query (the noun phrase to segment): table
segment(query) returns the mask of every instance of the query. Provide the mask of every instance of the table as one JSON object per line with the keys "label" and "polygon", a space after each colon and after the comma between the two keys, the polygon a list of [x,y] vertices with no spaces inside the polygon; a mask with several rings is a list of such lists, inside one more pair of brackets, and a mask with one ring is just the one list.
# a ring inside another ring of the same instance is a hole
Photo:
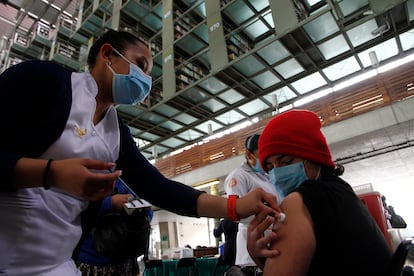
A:
{"label": "table", "polygon": [[[193,275],[204,276],[212,276],[218,259],[217,257],[211,257],[209,258],[196,258],[195,265],[197,271],[198,272]],[[163,268],[163,276],[174,276],[174,274],[178,261],[178,259],[170,259],[166,260],[162,260]],[[153,269],[152,271],[148,271],[150,270],[145,271],[144,276],[151,276],[156,275],[157,269]]]}

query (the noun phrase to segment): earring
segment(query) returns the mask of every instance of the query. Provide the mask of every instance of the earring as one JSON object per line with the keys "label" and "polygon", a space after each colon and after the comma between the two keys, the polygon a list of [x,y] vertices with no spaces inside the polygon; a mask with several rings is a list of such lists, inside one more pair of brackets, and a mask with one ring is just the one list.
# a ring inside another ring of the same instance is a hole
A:
{"label": "earring", "polygon": [[108,65],[111,66],[112,64],[112,62],[110,61],[108,61]]}

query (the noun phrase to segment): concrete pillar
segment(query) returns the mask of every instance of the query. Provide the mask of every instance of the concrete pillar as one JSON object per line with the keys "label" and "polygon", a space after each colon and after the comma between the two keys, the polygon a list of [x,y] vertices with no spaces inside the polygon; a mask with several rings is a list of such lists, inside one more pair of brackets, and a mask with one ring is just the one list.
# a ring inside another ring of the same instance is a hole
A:
{"label": "concrete pillar", "polygon": [[208,0],[210,1],[205,1],[207,20],[208,34],[209,44],[211,55],[211,67],[213,72],[218,72],[227,65],[228,61],[227,49],[225,40],[221,13],[220,0]]}

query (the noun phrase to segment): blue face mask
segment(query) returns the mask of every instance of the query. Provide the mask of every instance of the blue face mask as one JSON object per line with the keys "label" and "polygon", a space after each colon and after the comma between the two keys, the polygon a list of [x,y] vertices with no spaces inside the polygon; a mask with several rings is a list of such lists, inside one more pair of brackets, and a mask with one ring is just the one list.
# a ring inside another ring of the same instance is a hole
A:
{"label": "blue face mask", "polygon": [[281,167],[275,168],[269,171],[269,175],[278,192],[280,193],[283,198],[300,186],[304,181],[308,180],[304,166],[304,162],[299,162],[290,165]]}
{"label": "blue face mask", "polygon": [[263,175],[265,174],[265,173],[261,166],[260,162],[256,157],[256,162],[255,166],[252,166],[252,170]]}
{"label": "blue face mask", "polygon": [[[280,199],[283,200],[285,196],[283,194],[281,190],[277,184],[276,186],[276,180],[274,171],[276,170],[274,169],[268,171],[268,175],[270,179],[271,182],[275,188],[277,192],[280,196]],[[279,204],[281,203],[280,201]]]}
{"label": "blue face mask", "polygon": [[144,73],[139,67],[132,63],[116,50],[114,48],[114,51],[130,64],[129,75],[119,74],[115,73],[113,69],[108,65],[107,65],[113,74],[113,98],[115,103],[120,104],[135,104],[145,99],[149,93],[151,89],[152,82],[152,78]]}

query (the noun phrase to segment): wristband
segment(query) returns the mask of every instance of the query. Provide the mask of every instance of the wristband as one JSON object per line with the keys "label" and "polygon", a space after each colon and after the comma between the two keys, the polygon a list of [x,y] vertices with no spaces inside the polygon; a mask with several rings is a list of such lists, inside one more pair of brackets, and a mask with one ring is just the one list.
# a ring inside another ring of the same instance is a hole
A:
{"label": "wristband", "polygon": [[228,215],[228,219],[232,221],[239,221],[240,219],[237,213],[236,208],[236,203],[238,196],[236,195],[229,195],[227,203]]}
{"label": "wristband", "polygon": [[46,165],[43,176],[43,188],[47,190],[48,189],[50,189],[50,187],[47,182],[48,175],[50,170],[51,162],[52,164],[53,159],[49,159]]}

